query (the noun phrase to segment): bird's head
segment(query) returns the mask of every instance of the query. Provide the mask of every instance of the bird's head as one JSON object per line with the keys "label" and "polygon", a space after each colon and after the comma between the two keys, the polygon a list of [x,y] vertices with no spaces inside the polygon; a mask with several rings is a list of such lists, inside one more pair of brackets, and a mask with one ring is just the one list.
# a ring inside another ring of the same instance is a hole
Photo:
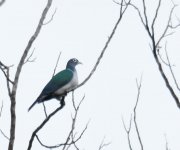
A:
{"label": "bird's head", "polygon": [[83,64],[76,59],[77,58],[73,58],[69,60],[66,67],[67,68],[74,70],[76,65],[81,64]]}

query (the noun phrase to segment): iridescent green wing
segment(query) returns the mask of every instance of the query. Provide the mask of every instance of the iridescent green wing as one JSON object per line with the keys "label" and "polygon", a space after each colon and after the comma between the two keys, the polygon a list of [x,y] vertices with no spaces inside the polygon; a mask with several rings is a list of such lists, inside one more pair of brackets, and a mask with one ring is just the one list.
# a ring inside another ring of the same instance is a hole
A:
{"label": "iridescent green wing", "polygon": [[64,70],[56,74],[47,84],[43,90],[41,94],[42,95],[47,95],[53,93],[60,88],[67,84],[72,80],[73,76],[73,72],[71,70],[65,69],[67,70]]}

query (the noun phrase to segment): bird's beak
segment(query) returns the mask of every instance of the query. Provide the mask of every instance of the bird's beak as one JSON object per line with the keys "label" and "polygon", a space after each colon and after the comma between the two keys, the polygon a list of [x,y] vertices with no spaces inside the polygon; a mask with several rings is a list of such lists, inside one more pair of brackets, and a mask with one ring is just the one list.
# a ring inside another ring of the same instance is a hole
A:
{"label": "bird's beak", "polygon": [[82,65],[84,63],[81,62],[79,62],[77,63]]}

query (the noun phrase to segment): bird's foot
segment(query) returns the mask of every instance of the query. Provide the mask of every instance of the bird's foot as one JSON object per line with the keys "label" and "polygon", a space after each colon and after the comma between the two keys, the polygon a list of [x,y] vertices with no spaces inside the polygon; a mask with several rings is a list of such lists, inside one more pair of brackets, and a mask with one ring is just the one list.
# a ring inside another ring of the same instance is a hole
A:
{"label": "bird's foot", "polygon": [[63,96],[60,101],[61,108],[62,107],[66,106],[65,105],[65,96]]}

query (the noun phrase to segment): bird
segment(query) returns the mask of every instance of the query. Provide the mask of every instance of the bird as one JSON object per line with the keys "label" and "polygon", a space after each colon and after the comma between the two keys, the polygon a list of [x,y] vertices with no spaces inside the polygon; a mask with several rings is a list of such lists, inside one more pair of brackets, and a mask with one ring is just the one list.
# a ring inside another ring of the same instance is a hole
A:
{"label": "bird", "polygon": [[30,111],[35,104],[43,102],[54,98],[60,101],[61,105],[65,105],[64,99],[68,92],[72,90],[78,85],[78,79],[77,72],[75,67],[79,64],[83,64],[75,58],[72,58],[67,62],[66,69],[63,70],[58,73],[54,76],[52,78],[46,85],[43,89],[39,96],[37,98],[34,102],[29,108],[28,111]]}

